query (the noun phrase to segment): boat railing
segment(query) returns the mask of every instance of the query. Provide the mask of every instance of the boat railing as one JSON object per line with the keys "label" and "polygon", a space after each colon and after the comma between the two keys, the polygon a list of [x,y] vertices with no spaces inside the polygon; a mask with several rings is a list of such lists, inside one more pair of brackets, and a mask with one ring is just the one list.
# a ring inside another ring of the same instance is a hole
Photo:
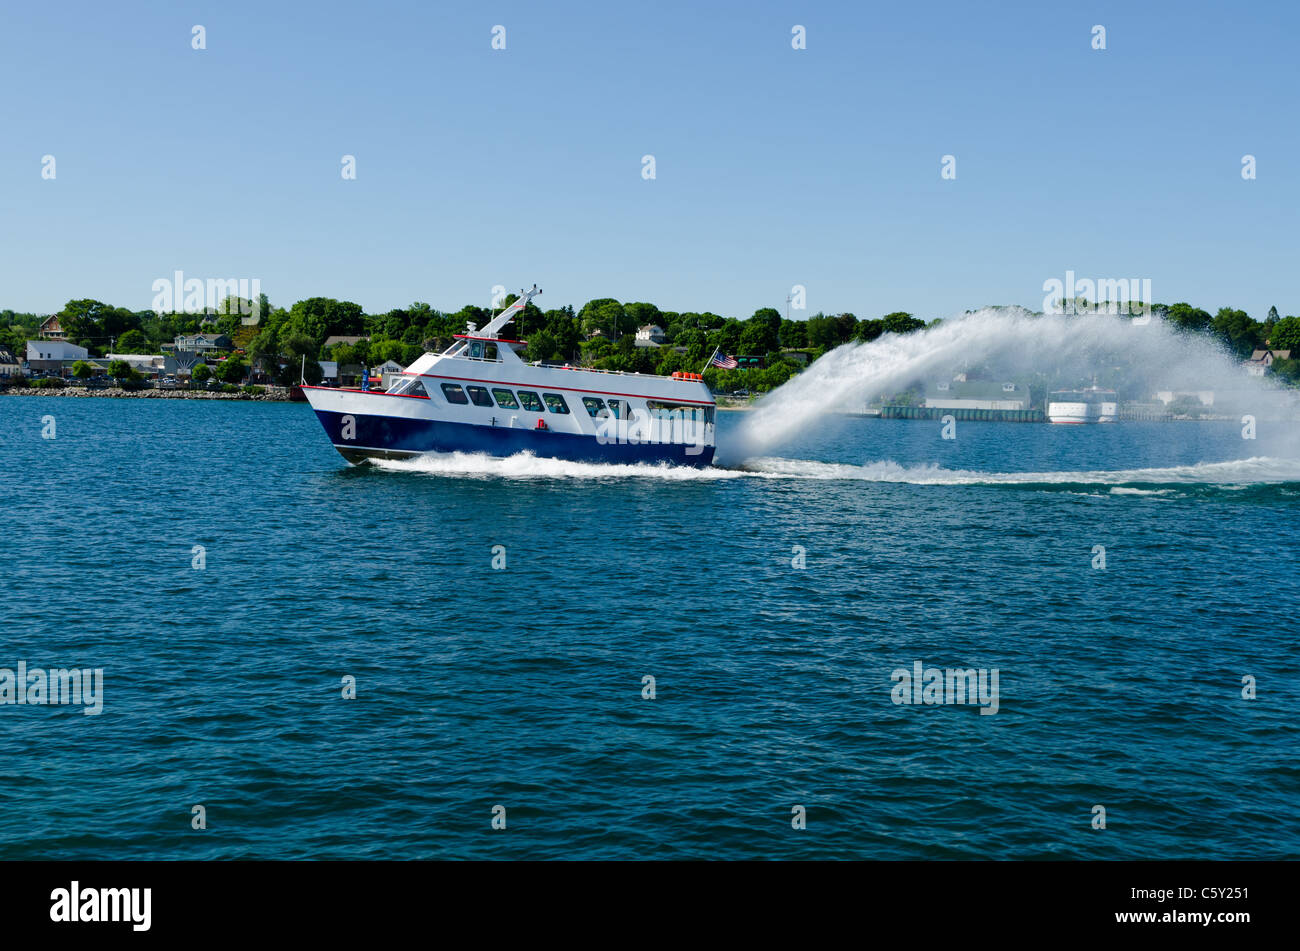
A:
{"label": "boat railing", "polygon": [[527,365],[550,369],[563,369],[620,376],[665,380],[671,378],[655,374],[648,374],[631,371],[625,371],[566,364],[561,365],[555,364],[545,364],[540,361],[533,361]]}

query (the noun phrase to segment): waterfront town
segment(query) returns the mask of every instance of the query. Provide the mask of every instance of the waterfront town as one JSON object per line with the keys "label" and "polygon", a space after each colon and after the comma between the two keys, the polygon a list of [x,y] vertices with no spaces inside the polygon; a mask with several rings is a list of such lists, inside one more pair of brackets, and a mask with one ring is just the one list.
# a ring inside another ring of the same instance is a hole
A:
{"label": "waterfront town", "polygon": [[[296,383],[385,390],[422,353],[447,347],[459,334],[490,319],[492,309],[470,306],[445,314],[422,303],[380,314],[366,314],[358,303],[315,297],[278,309],[262,294],[257,301],[231,296],[199,313],[134,312],[92,300],[72,300],[58,314],[38,315],[0,311],[0,390],[116,395],[126,392],[183,396],[217,393],[288,398]],[[763,308],[747,319],[665,311],[649,303],[625,303],[606,298],[545,311],[530,302],[516,318],[516,334],[528,341],[524,357],[541,362],[664,375],[702,371],[714,392],[736,404],[779,386],[831,349],[845,344],[868,343],[886,334],[908,335],[942,323],[900,312],[862,321],[852,314],[818,315],[796,320],[774,308]],[[1052,381],[1003,378],[975,367],[923,381],[859,409],[888,418],[931,418],[950,411],[961,419],[1043,420]],[[1217,315],[1182,304],[1152,306],[1152,313],[1181,331],[1216,341],[1239,362],[1244,377],[1273,378],[1293,386],[1300,380],[1300,319],[1271,311],[1261,322],[1240,311],[1222,307]],[[1148,387],[1144,392],[1121,393],[1123,419],[1215,416],[1215,391]],[[1057,381],[1055,385],[1086,386],[1089,381]]]}

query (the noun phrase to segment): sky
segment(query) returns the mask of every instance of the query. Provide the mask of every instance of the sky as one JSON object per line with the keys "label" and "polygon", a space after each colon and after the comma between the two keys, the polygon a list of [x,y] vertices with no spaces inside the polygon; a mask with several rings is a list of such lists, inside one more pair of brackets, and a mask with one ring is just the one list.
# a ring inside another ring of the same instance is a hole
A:
{"label": "sky", "polygon": [[[1150,279],[1154,301],[1300,314],[1294,275],[1300,245],[1300,125],[1297,120],[1299,5],[1175,2],[679,3],[220,2],[6,4],[0,14],[0,308],[48,313],[79,297],[144,310],[159,278],[256,279],[276,307],[317,295],[355,301],[375,313],[423,300],[444,311],[490,302],[493,286],[543,288],[542,309],[604,297],[744,318],[805,288],[805,315],[850,311],[866,319],[902,309],[926,319],[999,303],[1041,309],[1049,279]],[[1242,178],[1244,155],[1255,156],[1256,178]],[[342,177],[344,155],[355,156],[355,179]],[[793,49],[794,27],[804,26],[806,49]],[[1105,50],[1093,49],[1096,25],[1105,26]],[[206,49],[194,49],[193,26],[203,26]],[[954,156],[955,178],[942,178],[944,156]],[[505,49],[493,49],[495,26],[504,27]]]}

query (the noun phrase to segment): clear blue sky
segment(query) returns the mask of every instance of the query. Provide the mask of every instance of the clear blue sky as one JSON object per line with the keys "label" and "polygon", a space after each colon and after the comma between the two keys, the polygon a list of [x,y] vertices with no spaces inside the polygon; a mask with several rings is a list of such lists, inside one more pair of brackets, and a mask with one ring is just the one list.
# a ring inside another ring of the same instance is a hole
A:
{"label": "clear blue sky", "polygon": [[[422,299],[443,310],[487,301],[492,285],[543,286],[543,308],[605,296],[746,317],[760,306],[782,306],[792,284],[806,285],[808,309],[873,316],[904,309],[927,319],[990,303],[1040,306],[1048,277],[1151,278],[1156,301],[1300,313],[1295,277],[1299,248],[1298,5],[1203,3],[671,3],[187,2],[6,4],[0,22],[0,307],[48,313],[81,296],[142,310],[158,277],[257,278],[276,306],[317,295],[355,300],[374,313]],[[956,155],[957,180],[940,179],[942,155]],[[1257,157],[1258,180],[1242,181],[1241,157]],[[1107,27],[1107,51],[1091,49],[1092,25]],[[340,178],[342,155],[356,155],[357,180]],[[207,50],[191,50],[192,25],[206,26]],[[807,50],[791,49],[792,25],[807,27]],[[641,179],[641,156],[656,156],[657,179]],[[507,50],[491,50],[493,25],[506,26]],[[55,155],[57,179],[41,180],[41,157]]]}

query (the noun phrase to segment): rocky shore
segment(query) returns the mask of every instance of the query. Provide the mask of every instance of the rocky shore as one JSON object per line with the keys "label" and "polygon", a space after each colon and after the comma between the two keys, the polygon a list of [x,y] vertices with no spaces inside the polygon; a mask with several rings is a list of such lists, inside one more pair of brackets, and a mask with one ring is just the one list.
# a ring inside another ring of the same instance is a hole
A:
{"label": "rocky shore", "polygon": [[201,390],[164,390],[150,389],[128,390],[120,388],[89,388],[85,387],[33,388],[10,387],[0,389],[0,395],[23,396],[47,396],[84,398],[97,397],[151,399],[235,400],[254,401],[290,401],[290,391],[285,388],[273,388],[255,393],[240,392],[236,393]]}

